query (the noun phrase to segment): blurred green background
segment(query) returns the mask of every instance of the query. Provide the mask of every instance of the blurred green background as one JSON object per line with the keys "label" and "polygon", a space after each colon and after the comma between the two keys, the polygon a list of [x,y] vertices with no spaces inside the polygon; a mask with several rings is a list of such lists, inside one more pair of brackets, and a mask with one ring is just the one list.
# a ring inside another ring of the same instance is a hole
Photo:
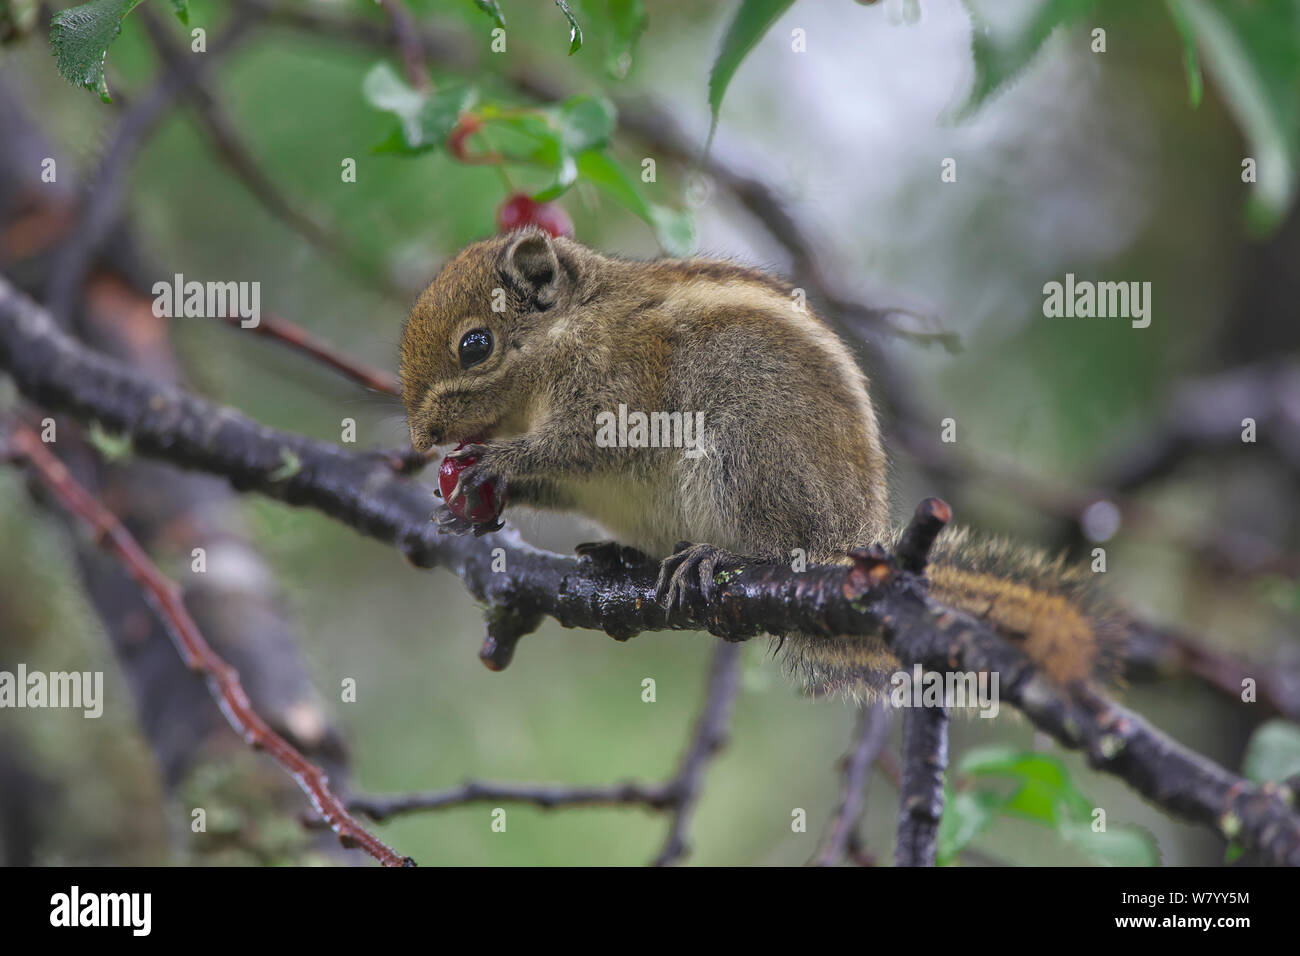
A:
{"label": "blurred green background", "polygon": [[[958,454],[1013,465],[1048,486],[1083,487],[1109,453],[1155,426],[1178,382],[1295,348],[1296,313],[1242,316],[1241,282],[1269,236],[1248,229],[1239,160],[1250,150],[1212,75],[1200,106],[1190,106],[1181,44],[1163,3],[1102,3],[1077,27],[1056,31],[1023,75],[966,119],[953,119],[974,82],[969,11],[959,2],[801,2],[785,13],[740,67],[722,106],[714,154],[772,185],[813,238],[821,268],[846,292],[881,304],[918,303],[963,344],[955,353],[882,334],[880,358],[901,368],[934,420],[959,419]],[[545,623],[502,674],[480,664],[481,612],[452,575],[410,569],[397,554],[317,515],[249,496],[242,508],[300,636],[300,650],[350,748],[352,786],[373,793],[439,788],[470,778],[596,783],[671,774],[698,710],[711,639],[701,634],[646,634],[626,644]],[[362,80],[376,62],[396,56],[273,22],[215,70],[213,86],[266,171],[301,208],[351,239],[368,273],[414,292],[459,247],[491,233],[506,190],[496,169],[459,164],[441,150],[417,157],[371,153],[394,123],[363,100]],[[65,528],[33,505],[18,474],[0,472],[0,586],[10,655],[34,669],[99,668],[107,671],[108,708],[99,722],[59,712],[0,714],[7,733],[31,752],[52,789],[38,862],[165,863],[195,858],[187,811],[166,799],[100,627],[80,590]],[[392,369],[405,308],[274,218],[235,180],[183,109],[172,112],[131,166],[126,206],[138,240],[165,275],[261,281],[263,304],[367,362]],[[1107,546],[1109,586],[1136,610],[1239,655],[1295,652],[1297,589],[1285,575],[1225,575],[1186,548],[1186,534],[1240,527],[1293,554],[1297,530],[1293,476],[1251,447],[1235,455],[1202,457],[1141,491],[1142,504],[1163,516],[1157,526],[1123,527]],[[747,645],[731,743],[710,769],[690,836],[695,864],[798,864],[810,857],[840,790],[837,768],[856,716],[849,704],[799,698],[761,640]],[[709,128],[707,75],[733,3],[654,2],[625,80],[608,75],[611,30],[605,3],[572,0],[587,42],[569,57],[566,22],[550,4],[506,1],[508,53],[489,53],[491,23],[470,0],[410,0],[416,20],[460,35],[480,65],[470,77],[490,100],[518,100],[504,75],[525,67],[576,93],[654,97],[703,149]],[[274,427],[338,441],[341,418],[357,419],[359,446],[399,447],[407,437],[399,403],[339,380],[300,357],[209,320],[177,319],[172,332],[192,388]],[[638,809],[544,811],[511,805],[507,833],[492,833],[486,804],[379,824],[384,839],[426,864],[641,864],[656,854],[666,822]],[[0,53],[0,75],[82,176],[96,168],[122,111],[61,80],[40,31]],[[1253,718],[1186,677],[1119,690],[1124,701],[1187,744],[1236,769]],[[790,256],[716,183],[702,203],[687,203],[690,167],[664,157],[646,199],[695,214],[700,253],[787,271]],[[1117,823],[1137,823],[1155,836],[1166,864],[1222,861],[1223,846],[1209,834],[1170,819],[1072,754],[1063,756],[1081,789]],[[1041,287],[1065,274],[1153,283],[1155,319],[1145,331],[1121,321],[1043,319]],[[1012,486],[972,467],[956,502],[961,523],[1054,546],[1059,528]],[[581,241],[611,253],[657,255],[654,232],[622,206],[582,182],[561,198]],[[974,844],[990,857],[1025,864],[1087,863],[1090,858],[1032,824],[1003,819]],[[110,86],[130,105],[159,69],[145,32],[130,16],[108,56]],[[990,742],[1039,746],[1029,725],[1005,709],[1000,719],[955,721],[953,756]],[[897,810],[893,787],[874,776],[863,830],[869,850],[889,859]],[[894,500],[899,518],[935,487],[904,449],[893,448]],[[600,535],[563,518],[517,517],[527,538],[560,550]],[[374,3],[342,1],[293,5],[384,22]],[[631,171],[654,147],[618,134],[609,151]],[[218,33],[228,5],[192,2],[190,22]],[[1001,29],[1040,4],[976,4]],[[544,172],[511,167],[516,186],[542,188]],[[342,157],[357,158],[357,182],[339,182]],[[157,555],[171,575],[184,574],[185,555]],[[791,833],[791,809],[808,810],[808,833]],[[1091,27],[1107,29],[1107,52],[1089,50]],[[957,183],[940,183],[940,162],[957,159]],[[339,701],[341,680],[357,680],[357,702]],[[658,702],[641,702],[643,678],[656,679]],[[433,64],[439,88],[465,76]],[[793,28],[806,30],[807,53],[790,50]]]}

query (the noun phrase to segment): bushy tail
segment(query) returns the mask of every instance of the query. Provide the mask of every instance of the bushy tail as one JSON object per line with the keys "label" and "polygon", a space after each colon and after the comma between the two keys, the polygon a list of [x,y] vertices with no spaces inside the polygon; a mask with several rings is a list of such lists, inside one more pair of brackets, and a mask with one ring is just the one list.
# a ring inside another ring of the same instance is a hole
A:
{"label": "bushy tail", "polygon": [[[927,570],[933,598],[985,621],[1004,638],[1016,644],[1052,678],[1063,684],[1110,672],[1117,657],[1118,635],[1116,613],[1107,603],[1090,570],[1005,539],[975,537],[966,528],[948,528],[934,542]],[[842,693],[858,700],[873,699],[888,689],[891,675],[901,666],[879,637],[844,635],[834,641],[790,634],[787,663],[812,694]],[[901,534],[901,528],[886,545],[892,550]]]}

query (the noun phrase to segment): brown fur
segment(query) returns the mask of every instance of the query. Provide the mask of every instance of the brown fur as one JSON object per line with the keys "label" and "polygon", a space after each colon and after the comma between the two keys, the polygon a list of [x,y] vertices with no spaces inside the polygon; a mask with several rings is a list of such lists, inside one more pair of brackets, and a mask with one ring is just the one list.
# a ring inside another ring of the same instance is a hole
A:
{"label": "brown fur", "polygon": [[[419,298],[405,327],[401,345],[401,378],[413,443],[418,449],[479,434],[488,439],[481,463],[508,483],[511,503],[582,512],[605,526],[616,539],[662,560],[680,540],[708,543],[738,554],[780,562],[801,548],[813,562],[838,560],[852,547],[890,539],[886,458],[864,376],[843,344],[812,311],[795,309],[791,288],[763,272],[712,260],[633,262],[606,257],[575,242],[528,230],[477,243],[456,256]],[[1082,581],[1056,564],[994,544],[971,545],[962,533],[943,535],[931,577],[935,596],[984,617],[1064,681],[1088,675],[1100,639],[1082,598]],[[813,690],[863,694],[881,688],[898,665],[877,638],[811,639],[792,634],[790,660]],[[598,447],[595,415],[616,410],[621,402],[634,411],[704,412],[704,456],[691,461],[678,449]],[[456,348],[467,329],[490,328],[496,343],[487,361],[462,371]]]}

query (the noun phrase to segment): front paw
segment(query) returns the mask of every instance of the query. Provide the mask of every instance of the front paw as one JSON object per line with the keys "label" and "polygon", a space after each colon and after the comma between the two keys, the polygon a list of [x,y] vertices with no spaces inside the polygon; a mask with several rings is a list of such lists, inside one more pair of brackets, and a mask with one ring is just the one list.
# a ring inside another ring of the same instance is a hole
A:
{"label": "front paw", "polygon": [[439,534],[447,534],[464,535],[472,532],[476,536],[481,536],[501,529],[505,525],[497,518],[491,518],[485,521],[473,521],[455,513],[444,504],[432,515]]}
{"label": "front paw", "polygon": [[661,562],[656,588],[657,599],[670,611],[674,609],[684,610],[688,607],[711,603],[717,590],[714,576],[717,572],[737,569],[745,565],[745,560],[739,556],[707,544],[693,544],[679,541],[676,552]]}
{"label": "front paw", "polygon": [[[479,525],[487,526],[487,530],[495,530],[501,526],[497,521],[506,501],[507,483],[494,459],[493,449],[489,445],[473,444],[456,450],[445,458],[439,470],[439,486],[451,517],[439,516],[439,525],[452,533],[464,533],[465,526],[474,526],[478,535],[486,532],[476,530]],[[459,518],[463,524],[458,525],[449,518]]]}

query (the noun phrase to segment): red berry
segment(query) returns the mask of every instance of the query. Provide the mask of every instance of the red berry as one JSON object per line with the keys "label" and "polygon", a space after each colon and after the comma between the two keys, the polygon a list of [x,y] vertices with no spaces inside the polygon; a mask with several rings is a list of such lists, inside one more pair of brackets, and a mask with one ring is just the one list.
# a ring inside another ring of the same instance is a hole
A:
{"label": "red berry", "polygon": [[[503,510],[505,502],[505,494],[498,500],[491,487],[484,485],[478,489],[479,501],[471,507],[473,492],[461,496],[453,500],[450,496],[455,488],[461,473],[465,468],[478,462],[475,456],[460,458],[444,458],[439,469],[439,488],[448,507],[458,517],[476,524],[495,521]],[[457,446],[458,450],[468,444],[474,443],[475,439],[468,439]]]}
{"label": "red berry", "polygon": [[503,233],[528,226],[534,225],[555,236],[573,237],[574,229],[572,221],[563,208],[553,203],[539,203],[524,193],[518,193],[509,197],[497,210],[497,223],[499,231]]}

